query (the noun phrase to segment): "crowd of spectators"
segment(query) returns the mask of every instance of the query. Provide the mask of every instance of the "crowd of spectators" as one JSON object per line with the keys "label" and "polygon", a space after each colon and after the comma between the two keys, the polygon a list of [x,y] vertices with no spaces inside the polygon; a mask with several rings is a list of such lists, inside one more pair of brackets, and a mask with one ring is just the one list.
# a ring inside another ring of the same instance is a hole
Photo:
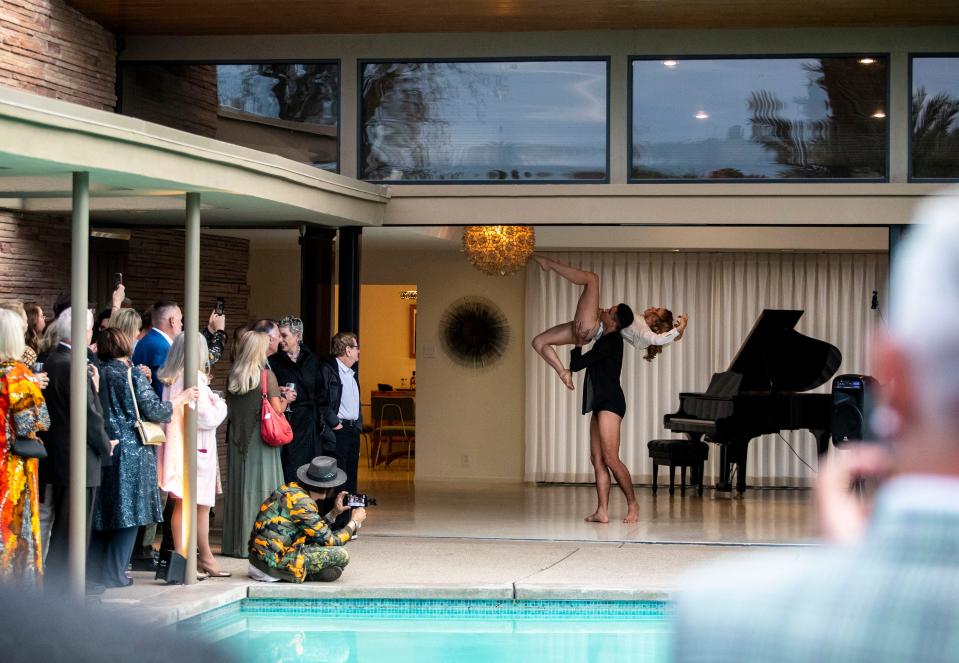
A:
{"label": "crowd of spectators", "polygon": [[[197,567],[200,578],[230,576],[220,565],[210,543],[211,514],[224,487],[218,516],[223,525],[222,555],[251,559],[250,576],[263,580],[335,580],[348,560],[345,552],[323,554],[318,548],[340,548],[357,534],[366,511],[343,507],[344,491],[316,490],[345,484],[355,490],[358,448],[337,443],[343,429],[360,430],[358,392],[351,364],[338,354],[347,345],[358,358],[356,334],[338,334],[333,340],[334,354],[323,361],[302,345],[303,323],[296,317],[254,320],[235,331],[229,373],[218,377],[227,384],[226,392],[213,389],[214,370],[229,345],[223,311],[214,310],[196,342],[201,365],[193,387],[187,388],[184,373],[187,346],[182,311],[175,302],[158,301],[145,312],[135,310],[120,283],[112,295],[112,307],[95,315],[90,308],[76,314],[85,317],[85,338],[73,339],[73,312],[65,295],[57,300],[49,318],[37,302],[0,302],[0,496],[0,581],[35,588],[62,589],[67,577],[71,512],[70,492],[71,356],[82,343],[86,366],[86,481],[87,593],[133,584],[133,569],[153,569],[163,548],[186,554],[183,526],[185,407],[195,408],[197,424]],[[253,533],[260,513],[284,494],[326,503],[330,513],[296,539],[297,544],[266,560]],[[259,432],[264,394],[276,414],[286,415],[294,430],[293,441],[281,447],[266,445]],[[352,469],[353,477],[338,469],[337,484],[306,471],[319,460]],[[289,573],[272,568],[303,554],[313,560],[308,572]],[[217,430],[226,422],[228,468],[221,474],[217,451]],[[160,444],[148,444],[141,422],[160,424],[164,437]],[[158,550],[156,540],[160,523],[164,534]],[[342,398],[344,391],[357,395],[356,401]],[[319,573],[325,566],[339,570]]]}

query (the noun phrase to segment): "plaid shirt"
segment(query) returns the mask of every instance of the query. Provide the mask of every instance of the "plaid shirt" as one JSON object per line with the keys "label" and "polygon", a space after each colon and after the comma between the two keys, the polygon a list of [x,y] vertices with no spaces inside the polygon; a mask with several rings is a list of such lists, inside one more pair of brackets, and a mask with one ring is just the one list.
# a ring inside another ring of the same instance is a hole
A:
{"label": "plaid shirt", "polygon": [[296,582],[303,582],[306,577],[306,561],[302,549],[307,546],[333,547],[345,545],[351,538],[354,532],[350,526],[332,533],[326,520],[320,515],[316,504],[307,492],[296,483],[292,482],[279,487],[261,506],[248,543],[250,558],[260,560],[270,567],[290,574]]}
{"label": "plaid shirt", "polygon": [[801,549],[749,556],[748,560],[712,565],[691,575],[677,598],[674,629],[673,660],[685,663],[765,661],[835,663],[920,661],[924,663],[959,661],[959,482],[946,491],[928,488],[929,483],[946,484],[940,479],[911,479],[894,481],[880,492],[867,537],[856,546]]}

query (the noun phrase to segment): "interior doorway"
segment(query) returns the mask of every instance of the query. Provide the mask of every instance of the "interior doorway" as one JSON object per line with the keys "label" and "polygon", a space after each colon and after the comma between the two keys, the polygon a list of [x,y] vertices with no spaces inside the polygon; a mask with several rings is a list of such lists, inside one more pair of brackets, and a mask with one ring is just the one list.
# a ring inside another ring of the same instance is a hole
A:
{"label": "interior doorway", "polygon": [[361,487],[371,482],[394,481],[413,481],[415,470],[416,381],[416,315],[417,285],[410,283],[385,284],[365,284],[361,286],[360,306],[361,369],[359,373],[360,391],[364,422],[359,479]]}

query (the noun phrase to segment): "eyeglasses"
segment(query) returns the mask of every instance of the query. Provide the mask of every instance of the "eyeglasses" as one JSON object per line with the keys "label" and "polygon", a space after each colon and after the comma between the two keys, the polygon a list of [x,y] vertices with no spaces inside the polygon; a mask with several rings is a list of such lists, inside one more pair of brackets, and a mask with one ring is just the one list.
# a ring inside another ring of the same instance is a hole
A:
{"label": "eyeglasses", "polygon": [[359,345],[349,345],[348,348],[353,348],[358,350],[359,349]]}

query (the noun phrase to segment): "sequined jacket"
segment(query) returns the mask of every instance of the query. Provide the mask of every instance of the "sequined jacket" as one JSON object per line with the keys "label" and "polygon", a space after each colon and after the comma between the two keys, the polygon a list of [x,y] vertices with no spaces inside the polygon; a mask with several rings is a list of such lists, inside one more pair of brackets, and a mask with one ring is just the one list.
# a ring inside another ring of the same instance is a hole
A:
{"label": "sequined jacket", "polygon": [[305,546],[318,546],[329,547],[346,545],[354,533],[351,525],[332,533],[326,520],[321,516],[316,504],[305,490],[296,483],[292,482],[279,487],[261,506],[250,537],[248,548],[251,562],[264,562],[268,567],[289,573],[295,582],[303,582],[306,577],[305,560],[301,550]]}

